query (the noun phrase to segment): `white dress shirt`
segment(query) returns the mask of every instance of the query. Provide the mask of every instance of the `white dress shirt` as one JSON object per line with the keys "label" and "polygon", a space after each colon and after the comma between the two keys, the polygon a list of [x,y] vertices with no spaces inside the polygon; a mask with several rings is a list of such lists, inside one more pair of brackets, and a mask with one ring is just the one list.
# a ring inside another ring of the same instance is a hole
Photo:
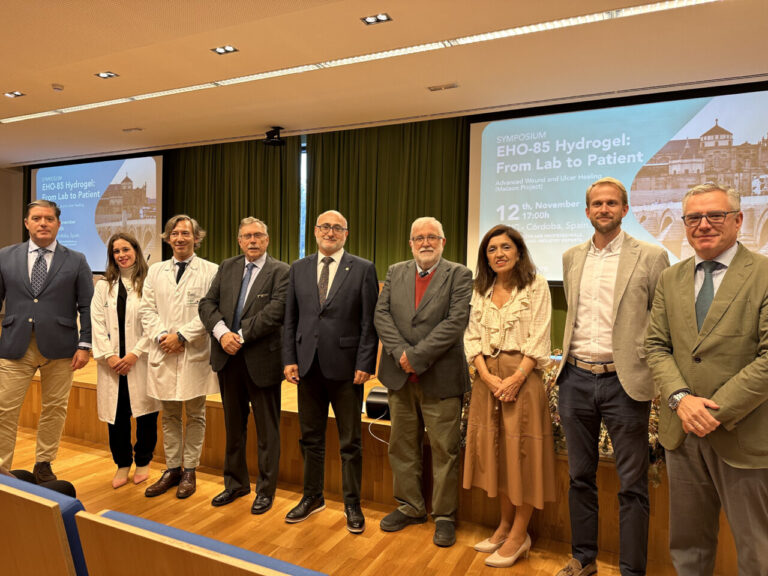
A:
{"label": "white dress shirt", "polygon": [[[738,241],[734,245],[723,252],[713,260],[722,265],[712,272],[713,287],[714,289],[713,295],[716,295],[718,289],[730,265],[738,250]],[[704,269],[698,265],[705,260],[696,255],[694,257],[695,266],[694,287],[694,294],[697,298],[704,281],[705,275]]]}
{"label": "white dress shirt", "polygon": [[[41,248],[30,239],[29,241],[28,260],[28,272],[31,283],[32,270],[35,262],[38,256],[38,249]],[[44,256],[46,264],[46,269],[50,270],[51,265],[58,241],[54,240],[45,249],[49,251]]]}
{"label": "white dress shirt", "polygon": [[579,295],[574,328],[569,353],[573,356],[587,362],[613,362],[612,334],[614,294],[621,248],[625,238],[623,231],[601,250],[596,247],[593,239],[587,254],[579,288]]}

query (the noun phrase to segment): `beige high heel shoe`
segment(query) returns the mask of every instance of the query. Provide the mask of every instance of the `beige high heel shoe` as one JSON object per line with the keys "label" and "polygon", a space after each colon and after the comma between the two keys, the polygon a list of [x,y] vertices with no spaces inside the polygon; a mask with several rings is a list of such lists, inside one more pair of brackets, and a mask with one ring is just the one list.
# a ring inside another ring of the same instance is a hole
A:
{"label": "beige high heel shoe", "polygon": [[476,543],[473,547],[476,551],[483,553],[492,553],[499,549],[507,539],[505,538],[499,542],[495,543],[491,541],[491,538],[487,538],[480,542]]}
{"label": "beige high heel shoe", "polygon": [[489,566],[503,568],[512,566],[517,561],[520,556],[527,559],[531,546],[531,541],[530,536],[526,533],[526,539],[519,549],[512,556],[507,557],[495,552],[485,560],[485,564]]}
{"label": "beige high heel shoe", "polygon": [[119,467],[116,472],[112,480],[112,485],[113,489],[119,488],[127,484],[129,475],[130,467]]}
{"label": "beige high heel shoe", "polygon": [[137,466],[134,473],[133,479],[133,483],[137,485],[145,481],[149,478],[150,472],[150,468],[149,464],[144,466]]}

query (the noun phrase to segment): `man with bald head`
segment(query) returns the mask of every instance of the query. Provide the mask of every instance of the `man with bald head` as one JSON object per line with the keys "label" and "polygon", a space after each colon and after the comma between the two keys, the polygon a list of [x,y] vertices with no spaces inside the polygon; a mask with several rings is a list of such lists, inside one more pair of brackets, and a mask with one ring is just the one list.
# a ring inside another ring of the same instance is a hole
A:
{"label": "man with bald head", "polygon": [[364,383],[375,370],[378,341],[373,323],[378,287],[376,271],[372,262],[350,254],[343,249],[349,233],[347,222],[341,213],[331,210],[318,215],[314,232],[319,252],[293,263],[290,269],[284,326],[283,357],[285,378],[298,386],[298,405],[301,434],[300,442],[304,461],[304,493],[300,503],[285,516],[286,523],[300,522],[325,508],[323,493],[326,424],[328,419],[328,405],[332,405],[338,429],[342,467],[344,507],[348,531],[362,534],[366,525],[360,505],[360,492],[362,469],[361,416]]}
{"label": "man with bald head", "polygon": [[381,530],[392,532],[426,521],[426,506],[422,492],[422,456],[423,434],[426,426],[431,446],[433,475],[432,514],[435,520],[434,544],[447,548],[455,543],[455,518],[458,502],[461,409],[463,395],[471,388],[463,345],[463,335],[469,319],[469,308],[472,291],[472,273],[465,266],[442,259],[442,254],[446,241],[441,223],[433,217],[423,217],[413,221],[409,243],[415,258],[390,266],[376,309],[375,324],[383,346],[378,377],[387,388],[392,427],[389,448],[389,456],[394,478],[394,495],[399,504],[398,508],[381,520]]}

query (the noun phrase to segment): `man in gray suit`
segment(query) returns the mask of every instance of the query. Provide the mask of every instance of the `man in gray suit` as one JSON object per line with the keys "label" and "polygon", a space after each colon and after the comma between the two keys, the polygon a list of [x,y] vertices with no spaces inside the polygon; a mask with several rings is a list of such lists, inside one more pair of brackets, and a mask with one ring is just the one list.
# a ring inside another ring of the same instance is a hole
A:
{"label": "man in gray suit", "polygon": [[723,506],[737,547],[739,576],[768,574],[768,374],[768,260],[736,242],[743,220],[738,191],[705,183],[690,190],[683,199],[683,216],[687,239],[696,254],[662,273],[656,293],[646,343],[648,361],[660,394],[660,440],[666,450],[670,508],[669,538],[672,562],[679,576],[703,576],[713,574],[717,546],[720,510]]}
{"label": "man in gray suit", "polygon": [[[56,241],[60,223],[60,208],[53,202],[38,199],[27,206],[24,223],[30,237],[29,241],[0,249],[0,302],[5,301],[6,310],[0,337],[0,457],[10,469],[14,452],[19,414],[32,378],[39,368],[41,377],[42,408],[38,426],[36,461],[33,472],[38,483],[57,480],[50,466],[56,455],[65,420],[74,371],[87,365],[91,340],[90,319],[90,304],[93,293],[93,277],[84,255],[65,247]],[[78,315],[80,322],[79,334],[77,327]]]}
{"label": "man in gray suit", "polygon": [[455,543],[455,518],[458,502],[461,409],[463,395],[471,388],[463,346],[463,335],[468,322],[473,276],[467,267],[441,258],[446,241],[441,223],[430,216],[413,221],[410,242],[414,259],[391,266],[377,304],[374,320],[383,348],[377,377],[387,387],[391,421],[389,456],[394,478],[394,495],[400,506],[380,521],[381,530],[392,532],[426,521],[426,507],[422,491],[422,447],[425,425],[431,445],[433,473],[432,514],[435,520],[434,544],[447,548]]}
{"label": "man in gray suit", "polygon": [[252,216],[240,221],[238,241],[243,254],[222,262],[207,294],[200,302],[199,309],[201,320],[212,337],[211,352],[211,366],[218,375],[225,418],[226,452],[223,472],[225,489],[212,500],[212,506],[223,506],[250,492],[250,482],[246,458],[247,424],[251,405],[257,432],[259,473],[256,486],[257,495],[251,508],[252,514],[263,514],[272,507],[279,472],[280,438],[279,434],[282,372],[281,352],[283,323],[289,266],[268,256],[269,235],[266,224]]}
{"label": "man in gray suit", "polygon": [[626,190],[620,181],[607,177],[594,182],[587,190],[585,211],[596,232],[590,240],[567,251],[563,256],[563,279],[568,308],[564,334],[563,357],[558,373],[560,417],[567,441],[570,483],[569,502],[573,556],[557,576],[588,576],[597,572],[595,561],[598,551],[598,495],[596,481],[600,424],[604,421],[612,441],[617,471],[621,486],[618,494],[620,521],[620,571],[623,576],[646,574],[649,508],[647,472],[649,463],[648,430],[650,403],[655,394],[650,372],[644,358],[643,340],[658,278],[669,262],[665,249],[632,238],[621,229],[621,223],[629,208]]}

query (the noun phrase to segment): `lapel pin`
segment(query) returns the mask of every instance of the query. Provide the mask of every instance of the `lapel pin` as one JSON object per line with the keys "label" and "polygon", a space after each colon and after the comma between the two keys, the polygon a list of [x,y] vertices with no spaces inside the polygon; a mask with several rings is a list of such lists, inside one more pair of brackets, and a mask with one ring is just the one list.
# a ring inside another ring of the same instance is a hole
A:
{"label": "lapel pin", "polygon": [[345,267],[345,271],[349,271],[349,267]]}

